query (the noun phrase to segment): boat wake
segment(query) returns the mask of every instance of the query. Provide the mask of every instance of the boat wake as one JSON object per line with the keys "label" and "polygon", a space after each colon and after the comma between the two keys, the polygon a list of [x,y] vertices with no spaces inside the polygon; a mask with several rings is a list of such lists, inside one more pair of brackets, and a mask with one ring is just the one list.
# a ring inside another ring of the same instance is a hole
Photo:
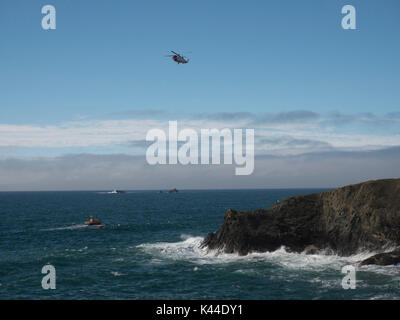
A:
{"label": "boat wake", "polygon": [[50,231],[67,230],[74,230],[86,228],[88,227],[88,225],[82,224],[78,224],[69,226],[54,228],[42,229],[39,231]]}

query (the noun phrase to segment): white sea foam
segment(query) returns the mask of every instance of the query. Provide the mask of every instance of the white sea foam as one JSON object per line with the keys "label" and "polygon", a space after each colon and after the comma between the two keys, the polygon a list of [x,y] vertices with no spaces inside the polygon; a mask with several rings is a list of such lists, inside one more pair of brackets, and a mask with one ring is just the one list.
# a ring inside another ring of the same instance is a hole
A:
{"label": "white sea foam", "polygon": [[86,245],[85,247],[78,249],[73,249],[75,248],[69,249],[68,248],[64,250],[67,252],[82,252],[87,250],[88,248]]}
{"label": "white sea foam", "polygon": [[203,257],[207,257],[207,251],[199,247],[203,239],[202,237],[193,237],[182,235],[185,240],[179,242],[171,243],[164,242],[143,244],[136,247],[143,249],[146,252],[158,257],[166,258],[176,260],[193,260],[202,259]]}
{"label": "white sea foam", "polygon": [[[262,262],[280,266],[287,269],[318,271],[325,270],[341,270],[344,265],[352,265],[357,266],[359,262],[375,254],[374,252],[363,252],[347,257],[343,257],[336,255],[293,253],[287,252],[284,247],[272,252],[258,253],[254,252],[244,256],[240,256],[236,254],[228,254],[215,250],[209,250],[200,246],[204,238],[187,235],[181,235],[182,241],[169,243],[170,242],[147,243],[136,246],[156,259],[171,260],[179,260],[188,261],[198,265],[205,264],[218,264],[238,262]],[[400,276],[400,270],[399,266],[387,267],[368,266],[359,268],[362,270]],[[238,273],[251,273],[252,271],[246,268],[237,270]]]}

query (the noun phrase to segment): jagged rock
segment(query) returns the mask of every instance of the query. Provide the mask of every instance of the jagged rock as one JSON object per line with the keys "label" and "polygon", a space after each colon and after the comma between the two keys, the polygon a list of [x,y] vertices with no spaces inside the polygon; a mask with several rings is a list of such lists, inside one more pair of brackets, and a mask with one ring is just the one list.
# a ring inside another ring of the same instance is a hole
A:
{"label": "jagged rock", "polygon": [[400,245],[400,179],[387,179],[383,180],[370,181],[316,194],[290,197],[279,203],[272,205],[269,209],[244,212],[229,209],[226,213],[221,228],[214,233],[210,233],[203,242],[201,246],[213,249],[220,249],[227,253],[237,253],[243,256],[252,251],[262,252],[275,250],[284,245],[288,251],[303,252],[308,248],[312,248],[311,252],[328,249],[342,256],[347,256],[362,250],[383,250],[386,245]]}
{"label": "jagged rock", "polygon": [[390,265],[395,265],[399,263],[400,263],[400,248],[397,248],[396,250],[389,252],[377,254],[361,262],[360,266],[367,265],[379,265],[383,266]]}

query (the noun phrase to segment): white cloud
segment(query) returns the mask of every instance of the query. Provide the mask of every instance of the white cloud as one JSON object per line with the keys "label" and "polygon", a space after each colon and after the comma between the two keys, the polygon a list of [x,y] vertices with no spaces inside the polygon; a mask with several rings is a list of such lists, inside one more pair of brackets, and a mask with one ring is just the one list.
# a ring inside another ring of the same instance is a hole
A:
{"label": "white cloud", "polygon": [[[258,154],[297,154],[307,152],[327,151],[328,149],[345,150],[373,150],[400,145],[400,134],[349,133],[341,132],[340,128],[333,125],[325,126],[321,125],[321,117],[311,114],[309,119],[316,121],[305,123],[296,121],[290,122],[296,114],[276,116],[269,123],[255,122],[247,117],[243,117],[223,114],[219,116],[199,119],[188,119],[178,121],[178,129],[189,128],[197,130],[204,128],[256,128],[256,143],[255,147]],[[168,131],[168,120],[124,119],[126,120],[83,120],[63,123],[59,125],[38,126],[34,125],[20,125],[0,124],[0,148],[71,148],[127,146],[140,145],[144,140],[149,129],[159,128]],[[299,115],[303,117],[307,115],[303,112]],[[370,124],[372,130],[374,124]]]}

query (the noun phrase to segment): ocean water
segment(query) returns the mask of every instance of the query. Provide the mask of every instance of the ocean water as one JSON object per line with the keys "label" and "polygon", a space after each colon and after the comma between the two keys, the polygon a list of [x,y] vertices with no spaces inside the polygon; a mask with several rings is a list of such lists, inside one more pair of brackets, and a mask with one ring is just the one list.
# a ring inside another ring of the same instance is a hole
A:
{"label": "ocean water", "polygon": [[[110,194],[103,192],[0,192],[0,299],[398,299],[400,295],[400,266],[380,267],[372,266],[357,268],[355,290],[344,290],[341,285],[344,275],[340,272],[343,266],[352,264],[371,255],[365,252],[354,256],[345,258],[332,255],[309,255],[288,253],[282,248],[272,253],[255,253],[242,257],[236,255],[220,254],[198,248],[203,238],[220,227],[225,211],[229,208],[242,210],[266,208],[277,200],[293,195],[318,192],[322,190],[290,190],[183,191],[175,194],[161,193],[153,191],[137,191],[124,194]],[[41,271],[45,264],[52,264],[56,269],[56,290],[44,290],[41,285],[43,275]],[[89,216],[94,216],[102,220],[105,229],[93,229],[82,224]]]}

